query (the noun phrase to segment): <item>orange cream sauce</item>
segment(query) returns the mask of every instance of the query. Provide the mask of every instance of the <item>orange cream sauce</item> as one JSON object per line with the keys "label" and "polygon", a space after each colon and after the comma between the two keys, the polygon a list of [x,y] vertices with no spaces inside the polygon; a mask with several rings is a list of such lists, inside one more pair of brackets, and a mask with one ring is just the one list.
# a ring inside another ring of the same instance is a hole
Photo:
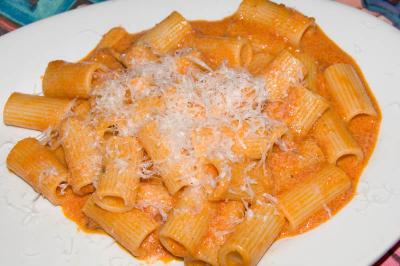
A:
{"label": "orange cream sauce", "polygon": [[[317,27],[309,29],[305,34],[299,48],[292,47],[281,38],[269,33],[265,29],[252,25],[246,24],[229,16],[223,20],[214,22],[202,21],[196,21],[190,22],[197,34],[217,36],[239,36],[250,39],[254,52],[265,52],[274,55],[283,49],[287,49],[293,53],[303,52],[309,54],[318,61],[318,76],[317,81],[318,93],[324,97],[335,107],[327,90],[322,74],[325,68],[334,63],[345,63],[353,65],[362,78],[362,72],[353,59],[343,51],[323,33],[321,29]],[[338,165],[348,174],[352,181],[352,189],[331,202],[327,207],[310,217],[306,223],[298,229],[294,231],[285,228],[280,237],[291,236],[305,232],[317,226],[330,218],[329,211],[333,215],[349,202],[354,196],[359,178],[374,149],[380,126],[381,118],[378,105],[364,78],[363,83],[368,89],[368,93],[374,104],[375,109],[379,112],[378,117],[364,116],[358,116],[349,123],[348,128],[362,148],[365,157],[362,163],[358,163],[351,157],[339,159]],[[306,178],[321,166],[319,159],[324,158],[310,135],[302,143],[288,138],[287,142],[301,151],[302,148],[307,154],[312,154],[315,161],[312,165],[302,165],[295,154],[280,151],[279,147],[274,147],[268,159],[273,172],[282,173],[286,170],[290,178],[276,179],[277,185],[275,189],[279,191],[285,191]],[[67,191],[66,201],[63,205],[63,210],[66,216],[77,223],[80,228],[87,232],[100,232],[100,229],[92,230],[97,227],[89,221],[80,211],[87,197],[79,197]],[[161,257],[167,260],[174,258],[161,245],[155,232],[148,237],[142,245],[145,255],[141,259]],[[117,53],[123,53],[141,33],[124,38],[114,49]],[[109,60],[108,55],[104,56]]]}

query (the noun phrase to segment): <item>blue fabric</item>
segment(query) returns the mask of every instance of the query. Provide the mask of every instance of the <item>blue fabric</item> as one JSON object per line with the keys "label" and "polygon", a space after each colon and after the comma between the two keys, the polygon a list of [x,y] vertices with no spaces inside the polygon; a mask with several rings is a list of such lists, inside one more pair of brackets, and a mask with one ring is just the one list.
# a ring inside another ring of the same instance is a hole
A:
{"label": "blue fabric", "polygon": [[396,27],[400,28],[400,1],[377,0],[363,0],[363,6],[367,9],[381,14],[393,22],[393,23]]}
{"label": "blue fabric", "polygon": [[[25,25],[44,18],[66,11],[70,9],[73,5],[80,1],[74,0],[0,0],[0,14],[6,17],[12,21],[21,25]],[[95,3],[105,1],[103,0],[90,0],[87,2]]]}

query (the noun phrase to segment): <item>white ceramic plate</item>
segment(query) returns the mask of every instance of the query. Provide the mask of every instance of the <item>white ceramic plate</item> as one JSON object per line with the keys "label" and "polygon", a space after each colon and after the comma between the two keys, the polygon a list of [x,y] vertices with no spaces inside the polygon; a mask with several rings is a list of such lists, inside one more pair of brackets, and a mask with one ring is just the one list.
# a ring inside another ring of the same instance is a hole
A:
{"label": "white ceramic plate", "polygon": [[[400,87],[400,62],[399,58],[400,34],[396,29],[369,15],[331,1],[313,0],[288,0],[283,2],[315,18],[324,31],[358,62],[371,86],[382,109],[383,119],[378,144],[367,168],[362,176],[357,195],[349,205],[331,220],[312,231],[303,235],[278,241],[267,254],[259,265],[369,265],[380,257],[400,236]],[[41,21],[0,37],[0,105],[2,109],[11,91],[38,93],[41,87],[40,79],[48,62],[55,59],[77,60],[89,52],[108,29],[117,25],[122,25],[132,32],[148,28],[174,10],[178,10],[189,19],[219,19],[233,13],[240,1],[216,0],[190,1],[182,0],[158,1],[154,0],[132,1],[125,0],[108,2],[76,10]],[[0,124],[0,264],[9,266],[20,265],[30,266],[37,265],[83,265],[116,266],[134,265],[140,263],[124,251],[109,237],[101,235],[89,235],[78,231],[74,223],[66,219],[59,208],[52,207],[46,200],[39,198],[26,183],[6,170],[5,158],[13,144],[25,136],[37,136],[36,132],[5,126]]]}

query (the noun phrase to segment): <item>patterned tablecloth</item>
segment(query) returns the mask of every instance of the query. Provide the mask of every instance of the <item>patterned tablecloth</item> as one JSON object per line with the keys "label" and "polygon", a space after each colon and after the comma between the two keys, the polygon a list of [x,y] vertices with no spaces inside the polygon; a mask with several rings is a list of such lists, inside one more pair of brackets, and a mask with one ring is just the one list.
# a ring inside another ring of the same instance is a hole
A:
{"label": "patterned tablecloth", "polygon": [[[6,34],[8,32],[20,27],[55,14],[57,14],[72,9],[81,7],[87,5],[104,1],[106,0],[0,0],[0,35]],[[336,0],[336,1],[353,6],[380,18],[400,29],[400,0]],[[374,266],[400,266],[400,241],[384,255]]]}

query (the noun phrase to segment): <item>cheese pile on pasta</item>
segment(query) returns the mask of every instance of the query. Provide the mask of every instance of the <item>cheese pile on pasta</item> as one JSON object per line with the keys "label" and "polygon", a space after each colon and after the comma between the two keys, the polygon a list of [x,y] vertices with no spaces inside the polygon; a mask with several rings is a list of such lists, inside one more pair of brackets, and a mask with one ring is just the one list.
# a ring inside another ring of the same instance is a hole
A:
{"label": "cheese pile on pasta", "polygon": [[[61,205],[66,209],[79,203],[79,215],[86,225],[104,230],[134,255],[144,259],[166,258],[172,255],[184,258],[186,265],[255,265],[280,234],[311,229],[308,222],[316,217],[330,217],[340,206],[331,204],[334,200],[350,191],[352,179],[345,170],[360,165],[365,158],[363,149],[347,128],[360,115],[373,122],[379,117],[362,81],[351,64],[343,63],[331,64],[321,71],[313,57],[299,48],[305,31],[315,26],[313,20],[281,5],[261,0],[244,0],[234,17],[226,19],[225,34],[205,34],[200,22],[189,23],[176,11],[148,31],[135,35],[128,34],[122,27],[112,28],[89,55],[75,64],[59,60],[50,62],[43,78],[43,96],[13,93],[5,105],[4,118],[5,124],[44,131],[41,139],[27,138],[17,143],[7,158],[7,166],[55,205]],[[274,35],[274,44],[256,38],[257,33],[245,35],[240,27],[260,29]],[[319,89],[318,74],[322,75],[329,94]],[[343,166],[337,167],[338,162],[344,160]]]}

